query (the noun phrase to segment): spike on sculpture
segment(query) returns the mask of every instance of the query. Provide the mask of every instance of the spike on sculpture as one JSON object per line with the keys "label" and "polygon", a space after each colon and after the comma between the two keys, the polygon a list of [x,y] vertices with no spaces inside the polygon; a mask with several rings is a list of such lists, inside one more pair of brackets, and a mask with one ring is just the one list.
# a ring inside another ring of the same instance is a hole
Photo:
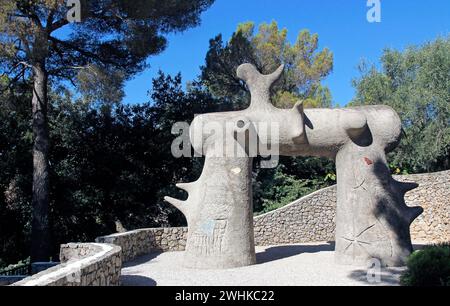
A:
{"label": "spike on sculpture", "polygon": [[[400,119],[392,108],[385,106],[371,106],[340,109],[305,109],[300,101],[291,110],[274,108],[270,100],[270,88],[283,72],[283,65],[270,75],[261,75],[252,64],[243,64],[237,70],[237,76],[246,82],[251,94],[251,102],[248,108],[241,111],[203,114],[196,117],[191,125],[190,136],[193,149],[205,155],[205,162],[202,174],[196,182],[176,185],[190,194],[186,202],[168,197],[164,198],[186,215],[189,229],[185,255],[185,266],[195,268],[229,268],[255,264],[253,226],[251,176],[252,154],[250,154],[249,139],[255,138],[258,143],[278,148],[279,155],[296,156],[322,156],[336,159],[337,173],[336,262],[346,264],[365,264],[372,258],[379,258],[384,265],[402,265],[406,257],[412,250],[409,225],[423,210],[419,207],[408,208],[404,201],[404,194],[418,185],[398,182],[393,179],[386,164],[385,154],[395,148],[399,142],[401,129]],[[276,137],[265,129],[257,128],[261,123],[278,126]],[[214,134],[206,127],[210,123],[215,127]],[[236,155],[228,155],[233,149]]]}

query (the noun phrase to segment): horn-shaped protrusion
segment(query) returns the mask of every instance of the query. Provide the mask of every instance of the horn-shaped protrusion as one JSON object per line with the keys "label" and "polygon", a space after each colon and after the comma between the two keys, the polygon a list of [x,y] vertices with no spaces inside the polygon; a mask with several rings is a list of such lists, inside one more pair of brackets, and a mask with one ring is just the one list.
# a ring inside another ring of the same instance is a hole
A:
{"label": "horn-shaped protrusion", "polygon": [[180,189],[181,189],[189,193],[193,190],[194,184],[195,183],[177,183],[176,186],[177,187]]}
{"label": "horn-shaped protrusion", "polygon": [[298,113],[303,115],[304,113],[304,101],[302,100],[300,100],[294,105],[293,110],[297,111]]}
{"label": "horn-shaped protrusion", "polygon": [[237,69],[237,76],[246,83],[250,91],[252,97],[251,106],[271,105],[270,98],[270,89],[275,81],[279,79],[284,69],[284,65],[281,65],[277,70],[270,74],[266,75],[261,74],[254,65],[248,63],[240,65]]}
{"label": "horn-shaped protrusion", "polygon": [[284,70],[284,64],[281,64],[273,73],[264,76],[266,79],[266,85],[270,88],[281,76]]}
{"label": "horn-shaped protrusion", "polygon": [[254,65],[247,63],[243,64],[241,64],[237,69],[236,73],[238,78],[242,80],[247,83],[248,86],[250,87],[254,85],[260,80],[262,75],[261,74],[256,68]]}
{"label": "horn-shaped protrusion", "polygon": [[167,202],[171,204],[177,208],[179,210],[186,216],[187,211],[186,202],[186,201],[179,200],[165,195],[164,200]]}
{"label": "horn-shaped protrusion", "polygon": [[250,89],[255,88],[258,84],[260,87],[262,81],[266,88],[262,89],[269,89],[273,84],[276,81],[280,78],[284,70],[284,64],[280,65],[273,73],[266,75],[260,73],[255,66],[249,63],[246,63],[239,66],[236,71],[238,78],[246,82]]}
{"label": "horn-shaped protrusion", "polygon": [[240,65],[237,69],[237,74],[238,78],[242,79],[247,85],[251,95],[251,99],[250,108],[273,108],[270,97],[270,89],[273,84],[281,75],[285,65],[281,65],[274,73],[268,75],[264,75],[259,72],[254,65],[247,63]]}

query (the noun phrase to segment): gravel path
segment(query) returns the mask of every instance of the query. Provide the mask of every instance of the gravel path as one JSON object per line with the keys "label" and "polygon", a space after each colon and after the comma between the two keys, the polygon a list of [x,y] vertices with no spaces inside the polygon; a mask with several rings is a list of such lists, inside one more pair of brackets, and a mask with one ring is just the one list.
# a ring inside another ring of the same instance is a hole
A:
{"label": "gravel path", "polygon": [[[182,264],[183,252],[176,252],[158,253],[147,255],[124,265],[121,281],[123,286],[168,286],[175,285],[186,286],[208,286],[212,285],[225,286],[244,286],[249,285],[260,286],[283,285],[322,285],[326,286],[343,285],[375,285],[367,282],[367,271],[359,267],[335,265],[334,260],[334,245],[326,243],[317,243],[313,244],[287,245],[260,247],[256,248],[258,264],[246,267],[222,270],[198,270],[183,268]],[[377,285],[398,285],[399,276],[404,268],[391,268],[381,270],[381,281]]]}

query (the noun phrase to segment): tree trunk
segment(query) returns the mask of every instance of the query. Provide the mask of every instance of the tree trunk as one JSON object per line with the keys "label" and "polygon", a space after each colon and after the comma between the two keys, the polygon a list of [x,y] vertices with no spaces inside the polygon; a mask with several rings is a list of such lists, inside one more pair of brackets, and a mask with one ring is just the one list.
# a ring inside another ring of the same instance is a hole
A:
{"label": "tree trunk", "polygon": [[34,141],[33,152],[33,179],[32,202],[32,219],[31,262],[46,261],[50,260],[51,250],[49,220],[49,165],[48,161],[49,141],[49,134],[47,112],[47,89],[48,77],[43,60],[33,65],[33,96],[32,101],[33,123],[33,137]]}

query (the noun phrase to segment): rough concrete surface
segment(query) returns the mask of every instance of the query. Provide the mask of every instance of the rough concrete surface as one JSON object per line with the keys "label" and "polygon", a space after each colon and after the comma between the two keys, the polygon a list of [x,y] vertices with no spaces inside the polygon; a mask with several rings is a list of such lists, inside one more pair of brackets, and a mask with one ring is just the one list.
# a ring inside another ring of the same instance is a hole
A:
{"label": "rough concrete surface", "polygon": [[355,266],[339,265],[335,263],[334,254],[334,244],[324,242],[317,243],[256,247],[256,253],[257,264],[245,267],[226,269],[205,270],[184,268],[182,264],[183,258],[183,252],[177,252],[157,253],[146,255],[124,265],[122,272],[121,283],[125,286],[169,286],[173,285],[190,286],[213,286],[217,285],[226,286],[273,286],[286,285],[299,286],[303,285],[310,286],[321,285],[325,286],[354,285],[398,285],[398,279],[404,268],[381,268],[381,283],[368,283],[367,278],[367,270]]}

